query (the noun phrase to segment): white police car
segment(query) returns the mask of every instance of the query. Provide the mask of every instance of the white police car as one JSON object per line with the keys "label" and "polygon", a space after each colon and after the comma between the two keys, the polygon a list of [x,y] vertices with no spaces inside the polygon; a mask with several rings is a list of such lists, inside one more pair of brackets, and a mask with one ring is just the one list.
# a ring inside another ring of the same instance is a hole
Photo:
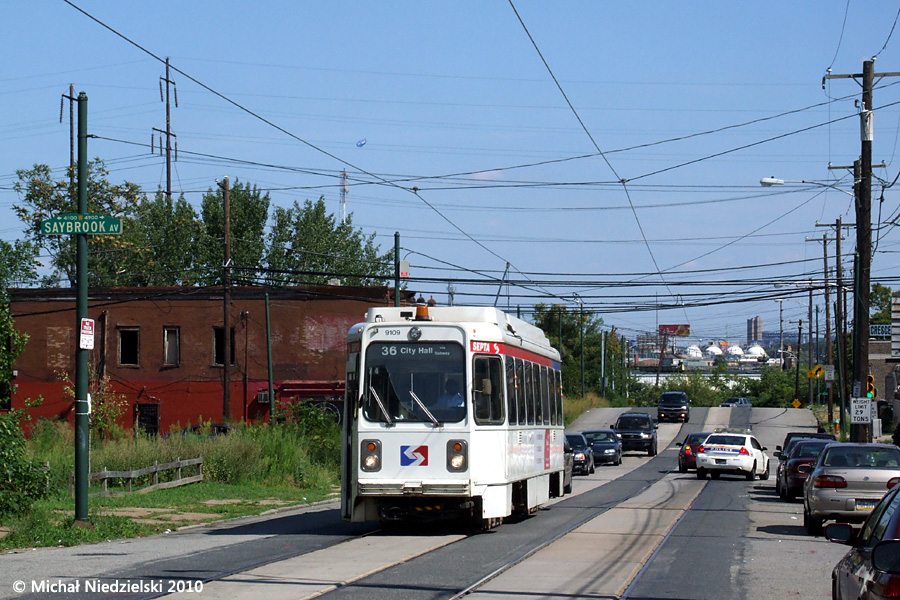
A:
{"label": "white police car", "polygon": [[727,432],[717,432],[708,436],[698,449],[696,455],[697,475],[698,479],[706,479],[708,473],[712,479],[718,479],[722,473],[743,475],[751,482],[758,475],[761,480],[769,479],[769,457],[765,454],[766,448],[761,446],[758,440],[751,434]]}

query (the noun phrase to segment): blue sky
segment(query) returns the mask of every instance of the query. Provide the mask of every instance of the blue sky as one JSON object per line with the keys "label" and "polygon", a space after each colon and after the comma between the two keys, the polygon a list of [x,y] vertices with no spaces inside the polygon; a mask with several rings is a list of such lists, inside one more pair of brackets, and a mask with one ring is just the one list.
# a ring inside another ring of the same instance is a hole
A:
{"label": "blue sky", "polygon": [[[142,2],[9,0],[2,5],[4,70],[0,71],[0,238],[15,240],[23,229],[14,215],[16,171],[42,162],[63,173],[69,158],[69,123],[59,123],[60,98],[70,83],[89,97],[89,154],[107,160],[113,182],[134,181],[151,193],[165,184],[165,160],[150,153],[151,130],[165,127],[165,106],[160,101],[161,58],[171,60],[180,105],[171,112],[179,150],[172,186],[198,207],[202,195],[225,175],[267,189],[275,206],[324,197],[329,208],[340,215],[339,171],[348,171],[347,209],[356,224],[388,250],[396,230],[413,275],[437,279],[410,286],[446,303],[448,282],[455,280],[455,303],[493,304],[528,307],[538,301],[583,304],[631,337],[660,323],[690,323],[694,339],[744,341],[747,318],[760,315],[766,331],[778,330],[778,302],[720,303],[776,293],[791,294],[795,286],[774,288],[773,281],[821,280],[822,244],[805,240],[826,233],[816,222],[854,221],[849,174],[827,165],[849,165],[859,156],[858,83],[835,79],[822,88],[824,72],[859,73],[864,60],[876,55],[875,72],[900,71],[900,32],[891,33],[900,5],[896,2],[431,2]],[[895,159],[900,121],[900,78],[885,78],[876,84],[874,162],[887,164],[874,175],[890,184],[900,169]],[[897,278],[898,232],[889,223],[878,230],[872,278]],[[875,180],[872,220],[890,221],[899,210],[894,189],[882,190]],[[797,331],[791,320],[806,319],[806,291],[796,287],[797,298],[784,301],[785,331]],[[792,185],[762,189],[758,180],[767,176],[833,185]],[[511,279],[526,285],[499,286],[508,261]],[[852,231],[843,250],[853,251]]]}

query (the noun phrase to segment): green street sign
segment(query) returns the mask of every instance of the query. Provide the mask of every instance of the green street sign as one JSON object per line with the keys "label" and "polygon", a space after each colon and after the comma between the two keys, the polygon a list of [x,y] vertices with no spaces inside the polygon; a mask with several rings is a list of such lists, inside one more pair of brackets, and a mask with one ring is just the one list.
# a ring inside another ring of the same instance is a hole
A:
{"label": "green street sign", "polygon": [[122,223],[121,219],[99,214],[61,214],[41,222],[40,233],[46,235],[88,234],[101,235],[116,235],[122,233]]}

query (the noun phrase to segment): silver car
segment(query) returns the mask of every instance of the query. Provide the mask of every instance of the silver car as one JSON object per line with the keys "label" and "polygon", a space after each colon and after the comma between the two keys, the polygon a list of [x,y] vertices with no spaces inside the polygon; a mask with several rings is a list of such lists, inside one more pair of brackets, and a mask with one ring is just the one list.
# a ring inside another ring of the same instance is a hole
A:
{"label": "silver car", "polygon": [[811,535],[821,535],[823,522],[827,520],[836,520],[842,522],[861,522],[865,520],[887,491],[900,482],[900,447],[889,444],[847,443],[832,443],[824,448],[815,464],[801,466],[800,470],[809,473],[804,489],[804,526]]}

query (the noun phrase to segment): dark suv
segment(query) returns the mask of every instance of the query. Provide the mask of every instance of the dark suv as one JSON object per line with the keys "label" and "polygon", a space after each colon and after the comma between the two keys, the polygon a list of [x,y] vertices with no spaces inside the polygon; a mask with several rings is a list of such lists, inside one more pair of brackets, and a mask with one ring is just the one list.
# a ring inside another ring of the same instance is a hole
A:
{"label": "dark suv", "polygon": [[658,421],[661,422],[665,420],[679,420],[685,423],[689,422],[690,414],[690,402],[685,392],[671,391],[662,394],[658,404]]}
{"label": "dark suv", "polygon": [[616,422],[612,427],[621,441],[623,452],[633,450],[646,451],[649,456],[655,456],[658,450],[656,424],[648,413],[636,412],[621,413]]}

